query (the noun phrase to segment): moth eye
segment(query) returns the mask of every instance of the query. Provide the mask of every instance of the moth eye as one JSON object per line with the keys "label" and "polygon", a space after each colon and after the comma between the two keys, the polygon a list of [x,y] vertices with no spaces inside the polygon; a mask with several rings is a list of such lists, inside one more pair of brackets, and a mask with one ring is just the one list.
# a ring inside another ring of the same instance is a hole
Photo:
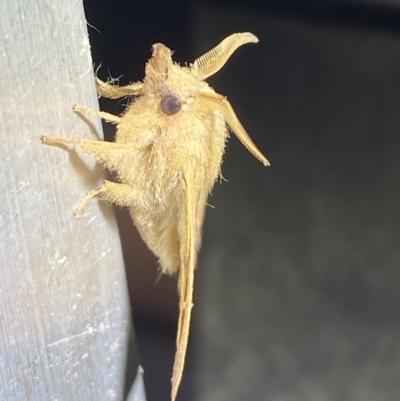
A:
{"label": "moth eye", "polygon": [[180,111],[182,107],[181,103],[175,96],[171,95],[166,95],[161,101],[161,109],[165,114],[169,115],[173,115]]}

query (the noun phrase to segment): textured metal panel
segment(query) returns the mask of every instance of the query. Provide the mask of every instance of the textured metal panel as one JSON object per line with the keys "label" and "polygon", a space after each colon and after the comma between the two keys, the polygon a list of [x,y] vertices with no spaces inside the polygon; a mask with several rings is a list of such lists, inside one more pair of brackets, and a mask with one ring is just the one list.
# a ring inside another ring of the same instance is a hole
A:
{"label": "textured metal panel", "polygon": [[[98,107],[93,78],[92,63],[82,2],[6,0],[0,3],[0,89],[0,315],[0,400],[14,401],[121,400],[137,372],[126,283],[118,231],[112,209],[93,201],[81,219],[73,219],[73,210],[88,190],[99,184],[103,178],[102,170],[94,166],[90,159],[59,148],[40,144],[41,135],[81,137],[96,137],[94,130],[71,111],[75,103],[94,108]],[[93,128],[101,133],[100,121],[93,118]],[[128,362],[131,374],[127,383],[125,368]]]}

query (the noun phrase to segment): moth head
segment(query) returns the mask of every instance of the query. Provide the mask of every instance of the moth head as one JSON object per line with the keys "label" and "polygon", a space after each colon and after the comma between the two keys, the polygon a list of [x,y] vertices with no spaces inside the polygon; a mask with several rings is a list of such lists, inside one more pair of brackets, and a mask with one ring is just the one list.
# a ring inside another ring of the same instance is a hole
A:
{"label": "moth head", "polygon": [[151,81],[151,87],[158,99],[160,109],[162,113],[169,116],[178,113],[182,108],[182,104],[178,97],[174,94],[174,90],[169,87],[169,79],[172,74],[176,73],[176,67],[173,62],[172,57],[173,52],[166,46],[160,43],[157,43],[152,45],[152,56],[146,66],[146,77],[149,83]]}
{"label": "moth head", "polygon": [[146,76],[152,77],[156,79],[167,79],[168,75],[168,71],[173,64],[172,57],[172,52],[169,48],[164,45],[160,43],[152,44],[152,57],[148,62],[146,66]]}

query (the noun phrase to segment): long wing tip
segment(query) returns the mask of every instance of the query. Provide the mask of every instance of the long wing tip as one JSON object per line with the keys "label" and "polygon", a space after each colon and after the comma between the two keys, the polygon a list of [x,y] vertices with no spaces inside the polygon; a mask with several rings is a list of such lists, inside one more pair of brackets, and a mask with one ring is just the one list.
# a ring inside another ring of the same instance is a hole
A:
{"label": "long wing tip", "polygon": [[171,380],[171,401],[175,401],[175,400],[177,396],[181,381],[182,375],[182,370],[181,368],[179,372],[175,365],[173,369],[173,374]]}
{"label": "long wing tip", "polygon": [[176,399],[177,394],[177,390],[172,389],[171,394],[171,401],[175,401]]}

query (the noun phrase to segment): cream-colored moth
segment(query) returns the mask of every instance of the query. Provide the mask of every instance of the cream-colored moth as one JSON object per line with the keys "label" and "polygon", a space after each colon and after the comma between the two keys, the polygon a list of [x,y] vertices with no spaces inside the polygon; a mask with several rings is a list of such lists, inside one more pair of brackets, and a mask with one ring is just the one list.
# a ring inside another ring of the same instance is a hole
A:
{"label": "cream-colored moth", "polygon": [[179,321],[177,331],[175,359],[173,369],[171,399],[175,400],[182,377],[188,340],[193,296],[194,271],[201,242],[201,236],[207,198],[220,172],[223,155],[229,128],[249,151],[266,166],[270,163],[255,145],[241,124],[227,98],[217,93],[204,80],[219,71],[237,48],[246,43],[257,43],[258,39],[252,33],[234,33],[188,66],[183,67],[173,62],[171,50],[161,43],[152,45],[152,56],[146,65],[143,81],[120,87],[96,79],[97,88],[100,95],[113,99],[129,96],[136,97],[121,116],[114,115],[81,107],[75,107],[75,112],[94,115],[117,125],[115,143],[86,139],[42,137],[43,143],[51,145],[75,145],[105,167],[117,174],[118,182],[107,181],[100,187],[89,192],[78,207],[74,215],[80,215],[94,196],[121,207],[128,207],[133,220],[143,240],[159,259],[162,271],[168,274],[179,273],[178,288],[180,299]]}

